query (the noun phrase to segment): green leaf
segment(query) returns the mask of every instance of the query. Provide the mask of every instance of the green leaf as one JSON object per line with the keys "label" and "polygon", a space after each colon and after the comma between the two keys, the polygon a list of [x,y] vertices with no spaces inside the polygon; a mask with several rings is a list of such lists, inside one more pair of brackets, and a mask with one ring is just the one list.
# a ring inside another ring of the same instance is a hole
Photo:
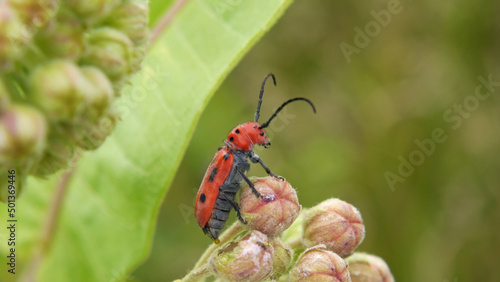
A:
{"label": "green leaf", "polygon": [[[201,113],[214,92],[226,76],[249,49],[275,22],[290,4],[291,0],[218,1],[208,0],[193,0],[186,3],[149,51],[140,73],[133,78],[132,85],[125,90],[116,107],[122,118],[114,132],[98,150],[80,155],[57,217],[54,234],[46,233],[50,224],[50,210],[56,208],[55,199],[62,172],[46,180],[30,178],[23,195],[17,200],[16,273],[15,277],[7,272],[5,262],[1,263],[0,281],[6,281],[32,274],[36,281],[121,281],[149,255],[158,210],[171,182]],[[9,248],[5,242],[9,234],[4,226],[0,232],[0,255],[5,259]],[[7,207],[3,202],[0,206],[3,226]]]}
{"label": "green leaf", "polygon": [[171,8],[175,1],[173,0],[152,0],[154,1],[149,1],[149,10],[150,8],[149,18],[150,26],[154,26],[158,21],[164,14],[167,10]]}

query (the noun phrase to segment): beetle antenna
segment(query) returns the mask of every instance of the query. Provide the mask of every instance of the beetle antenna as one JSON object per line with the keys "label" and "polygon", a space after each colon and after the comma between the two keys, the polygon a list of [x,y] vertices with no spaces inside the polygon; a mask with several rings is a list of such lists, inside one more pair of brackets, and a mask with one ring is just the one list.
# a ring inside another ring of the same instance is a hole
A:
{"label": "beetle antenna", "polygon": [[264,79],[262,83],[258,102],[257,109],[254,116],[254,122],[258,122],[258,120],[260,116],[260,110],[262,102],[262,100],[264,92],[264,87],[267,80],[270,76],[272,77],[274,85],[276,86],[276,80],[274,74],[270,73],[264,78]]}
{"label": "beetle antenna", "polygon": [[269,119],[269,120],[264,123],[260,126],[260,128],[264,128],[268,127],[270,123],[285,106],[290,103],[296,101],[302,100],[308,103],[312,108],[314,113],[316,113],[316,111],[315,107],[311,101],[309,99],[301,97],[295,97],[297,98],[293,98],[283,103],[273,114]]}

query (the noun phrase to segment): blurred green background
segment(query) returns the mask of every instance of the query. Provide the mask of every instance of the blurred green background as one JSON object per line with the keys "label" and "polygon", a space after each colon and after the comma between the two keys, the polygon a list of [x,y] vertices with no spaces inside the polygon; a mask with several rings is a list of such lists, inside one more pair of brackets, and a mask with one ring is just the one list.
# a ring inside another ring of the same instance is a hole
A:
{"label": "blurred green background", "polygon": [[[286,114],[275,120],[268,133],[273,146],[267,150],[259,147],[256,151],[274,172],[285,177],[298,191],[300,203],[305,207],[310,207],[330,197],[338,197],[356,206],[362,214],[366,228],[366,238],[357,250],[377,254],[387,261],[397,281],[498,281],[500,238],[500,113],[500,17],[500,1],[343,1],[297,0],[279,22],[250,52],[229,76],[214,96],[200,120],[175,179],[161,209],[150,258],[132,274],[132,279],[142,281],[169,281],[184,276],[211,242],[198,226],[193,214],[194,199],[208,164],[230,130],[236,125],[253,119],[261,81],[271,71],[277,76],[278,87],[267,85],[261,116],[263,121],[286,99],[297,96],[309,97],[318,107],[314,116],[306,104],[294,103],[287,108]],[[398,11],[377,28],[374,15],[383,10]],[[475,94],[481,78],[489,78],[496,83],[480,89],[480,100]],[[344,43],[356,47],[356,52],[346,57],[340,46]],[[442,129],[441,143],[430,144],[434,131]],[[230,9],[237,9],[240,1],[219,0]],[[413,163],[413,171],[398,172],[402,162]],[[266,175],[262,168],[254,165],[248,175]],[[355,27],[364,31],[367,26],[370,33],[363,42]],[[427,153],[416,143],[426,143]],[[388,183],[387,174],[395,177]],[[236,220],[233,212],[229,222]]]}

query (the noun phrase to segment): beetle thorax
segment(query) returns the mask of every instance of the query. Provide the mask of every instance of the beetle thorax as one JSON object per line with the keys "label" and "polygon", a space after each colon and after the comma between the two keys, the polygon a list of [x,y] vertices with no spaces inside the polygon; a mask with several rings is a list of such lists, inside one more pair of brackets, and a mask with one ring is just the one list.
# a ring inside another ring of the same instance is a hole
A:
{"label": "beetle thorax", "polygon": [[248,123],[241,124],[237,126],[230,132],[226,141],[224,142],[230,147],[232,147],[232,149],[244,151],[249,151],[253,150],[254,145],[260,145],[265,147],[269,145],[270,143],[267,137],[263,128],[261,128],[259,123],[255,122],[246,122]]}

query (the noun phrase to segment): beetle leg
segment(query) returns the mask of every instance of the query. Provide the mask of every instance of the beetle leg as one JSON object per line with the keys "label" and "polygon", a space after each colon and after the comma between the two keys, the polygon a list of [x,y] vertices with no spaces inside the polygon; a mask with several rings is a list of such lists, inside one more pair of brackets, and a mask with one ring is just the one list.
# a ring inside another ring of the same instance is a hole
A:
{"label": "beetle leg", "polygon": [[229,202],[232,207],[233,207],[236,212],[238,218],[243,224],[247,224],[248,223],[246,220],[245,221],[241,215],[240,210],[240,209],[237,203],[233,200],[227,197],[223,191],[219,191],[220,195],[222,195],[223,198]]}
{"label": "beetle leg", "polygon": [[262,196],[256,189],[255,187],[249,178],[242,172],[237,168],[236,169],[241,175],[245,181],[249,186],[252,190],[256,197],[261,198]]}
{"label": "beetle leg", "polygon": [[273,177],[283,180],[284,180],[284,178],[275,174],[272,172],[270,170],[267,166],[258,155],[252,152],[251,152],[249,156],[250,160],[254,163],[258,163],[263,167],[267,174],[268,174]]}

